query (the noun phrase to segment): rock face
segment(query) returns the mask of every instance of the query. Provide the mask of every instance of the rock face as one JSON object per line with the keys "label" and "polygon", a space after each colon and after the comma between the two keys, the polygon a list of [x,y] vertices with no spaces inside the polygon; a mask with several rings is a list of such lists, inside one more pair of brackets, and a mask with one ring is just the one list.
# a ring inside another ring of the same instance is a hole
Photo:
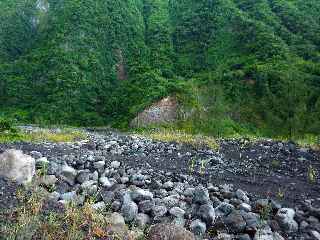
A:
{"label": "rock face", "polygon": [[8,150],[6,151],[0,155],[0,177],[4,177],[11,180],[15,181],[20,184],[25,184],[31,181],[35,173],[35,161],[31,156],[23,154],[23,152],[22,151],[14,150]]}
{"label": "rock face", "polygon": [[159,224],[152,227],[151,228],[147,239],[150,240],[193,240],[195,239],[194,235],[190,232],[181,227],[175,225],[167,224]]}
{"label": "rock face", "polygon": [[131,123],[132,128],[133,127],[140,127],[149,125],[154,124],[159,124],[164,123],[173,122],[177,120],[178,114],[177,115],[178,105],[177,100],[173,97],[167,97],[154,104],[140,113],[138,115]]}

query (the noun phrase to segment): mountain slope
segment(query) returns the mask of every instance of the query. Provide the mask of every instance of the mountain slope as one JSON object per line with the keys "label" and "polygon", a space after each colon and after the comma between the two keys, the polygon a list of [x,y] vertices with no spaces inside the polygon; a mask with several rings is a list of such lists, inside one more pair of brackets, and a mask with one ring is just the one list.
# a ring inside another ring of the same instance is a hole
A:
{"label": "mountain slope", "polygon": [[28,121],[85,125],[115,124],[123,127],[142,109],[163,96],[175,93],[187,110],[196,113],[183,121],[181,127],[193,130],[205,131],[214,134],[225,134],[248,129],[260,129],[267,134],[299,134],[320,132],[320,19],[318,15],[320,4],[317,0],[306,1],[296,0],[289,1],[279,0],[202,0],[126,0],[115,1],[89,0],[65,1],[43,0],[5,0],[0,3],[0,36],[1,106],[4,112],[21,112]]}

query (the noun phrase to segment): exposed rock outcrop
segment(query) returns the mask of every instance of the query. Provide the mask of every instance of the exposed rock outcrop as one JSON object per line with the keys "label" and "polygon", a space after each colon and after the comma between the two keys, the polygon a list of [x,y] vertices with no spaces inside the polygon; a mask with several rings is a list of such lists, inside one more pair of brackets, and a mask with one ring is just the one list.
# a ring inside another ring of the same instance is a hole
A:
{"label": "exposed rock outcrop", "polygon": [[173,97],[169,96],[169,97],[164,98],[146,109],[142,112],[138,114],[136,118],[131,122],[131,126],[136,127],[142,127],[154,124],[160,124],[172,122],[176,121],[178,117],[178,103],[175,97]]}

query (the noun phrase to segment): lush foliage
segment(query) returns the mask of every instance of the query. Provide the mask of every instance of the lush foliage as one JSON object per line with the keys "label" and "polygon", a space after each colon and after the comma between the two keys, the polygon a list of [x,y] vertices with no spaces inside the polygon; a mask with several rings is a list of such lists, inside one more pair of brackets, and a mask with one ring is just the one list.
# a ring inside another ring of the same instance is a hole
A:
{"label": "lush foliage", "polygon": [[2,0],[0,4],[0,110],[6,114],[27,122],[63,123],[77,125],[113,125],[125,127],[135,114],[154,101],[169,94],[177,94],[186,110],[195,114],[180,123],[180,127],[194,132],[201,131],[222,135],[237,132],[262,132],[269,135],[295,135],[320,132],[320,16],[320,2],[316,0],[208,0],[67,0],[63,1],[47,0]]}

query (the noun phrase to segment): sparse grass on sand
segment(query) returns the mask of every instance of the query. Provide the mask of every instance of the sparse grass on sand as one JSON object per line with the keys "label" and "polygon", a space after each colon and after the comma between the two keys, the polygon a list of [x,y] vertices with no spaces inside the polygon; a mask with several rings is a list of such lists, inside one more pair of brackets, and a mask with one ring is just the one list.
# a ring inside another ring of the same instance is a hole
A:
{"label": "sparse grass on sand", "polygon": [[[28,186],[28,190],[22,189],[17,189],[16,195],[19,201],[18,205],[14,207],[0,210],[0,235],[6,239],[10,240],[19,239],[28,239],[67,240],[90,239],[123,239],[117,236],[122,232],[117,232],[111,233],[110,230],[109,213],[107,208],[103,210],[96,210],[92,208],[93,201],[88,199],[82,207],[75,204],[70,203],[64,206],[57,204],[52,205],[48,200],[48,192],[37,186]],[[117,230],[127,231],[127,226],[122,226],[125,227]],[[129,238],[134,240],[135,238]]]}
{"label": "sparse grass on sand", "polygon": [[108,225],[106,217],[92,208],[89,202],[82,207],[78,207],[71,204],[61,211],[54,209],[47,208],[45,204],[46,193],[38,190],[32,189],[33,191],[30,196],[24,192],[16,193],[20,201],[21,205],[14,209],[10,210],[7,215],[8,219],[2,225],[0,229],[0,233],[8,239],[20,239],[19,237],[23,236],[23,239],[53,239],[57,240],[72,239],[93,239],[105,237],[106,235],[104,228]]}
{"label": "sparse grass on sand", "polygon": [[212,149],[217,150],[219,147],[219,145],[215,138],[203,135],[195,135],[176,130],[166,129],[159,129],[155,130],[148,130],[140,132],[137,134],[139,135],[150,138],[154,140],[166,142],[174,142],[191,145],[197,148],[204,147],[208,147]]}
{"label": "sparse grass on sand", "polygon": [[15,133],[5,132],[0,134],[0,143],[4,143],[21,142],[21,141],[28,142],[40,142],[44,141],[53,142],[73,142],[77,140],[85,139],[86,137],[85,133],[81,131],[73,129],[63,129],[59,131],[53,131],[46,129],[41,129],[33,132],[19,131]]}

